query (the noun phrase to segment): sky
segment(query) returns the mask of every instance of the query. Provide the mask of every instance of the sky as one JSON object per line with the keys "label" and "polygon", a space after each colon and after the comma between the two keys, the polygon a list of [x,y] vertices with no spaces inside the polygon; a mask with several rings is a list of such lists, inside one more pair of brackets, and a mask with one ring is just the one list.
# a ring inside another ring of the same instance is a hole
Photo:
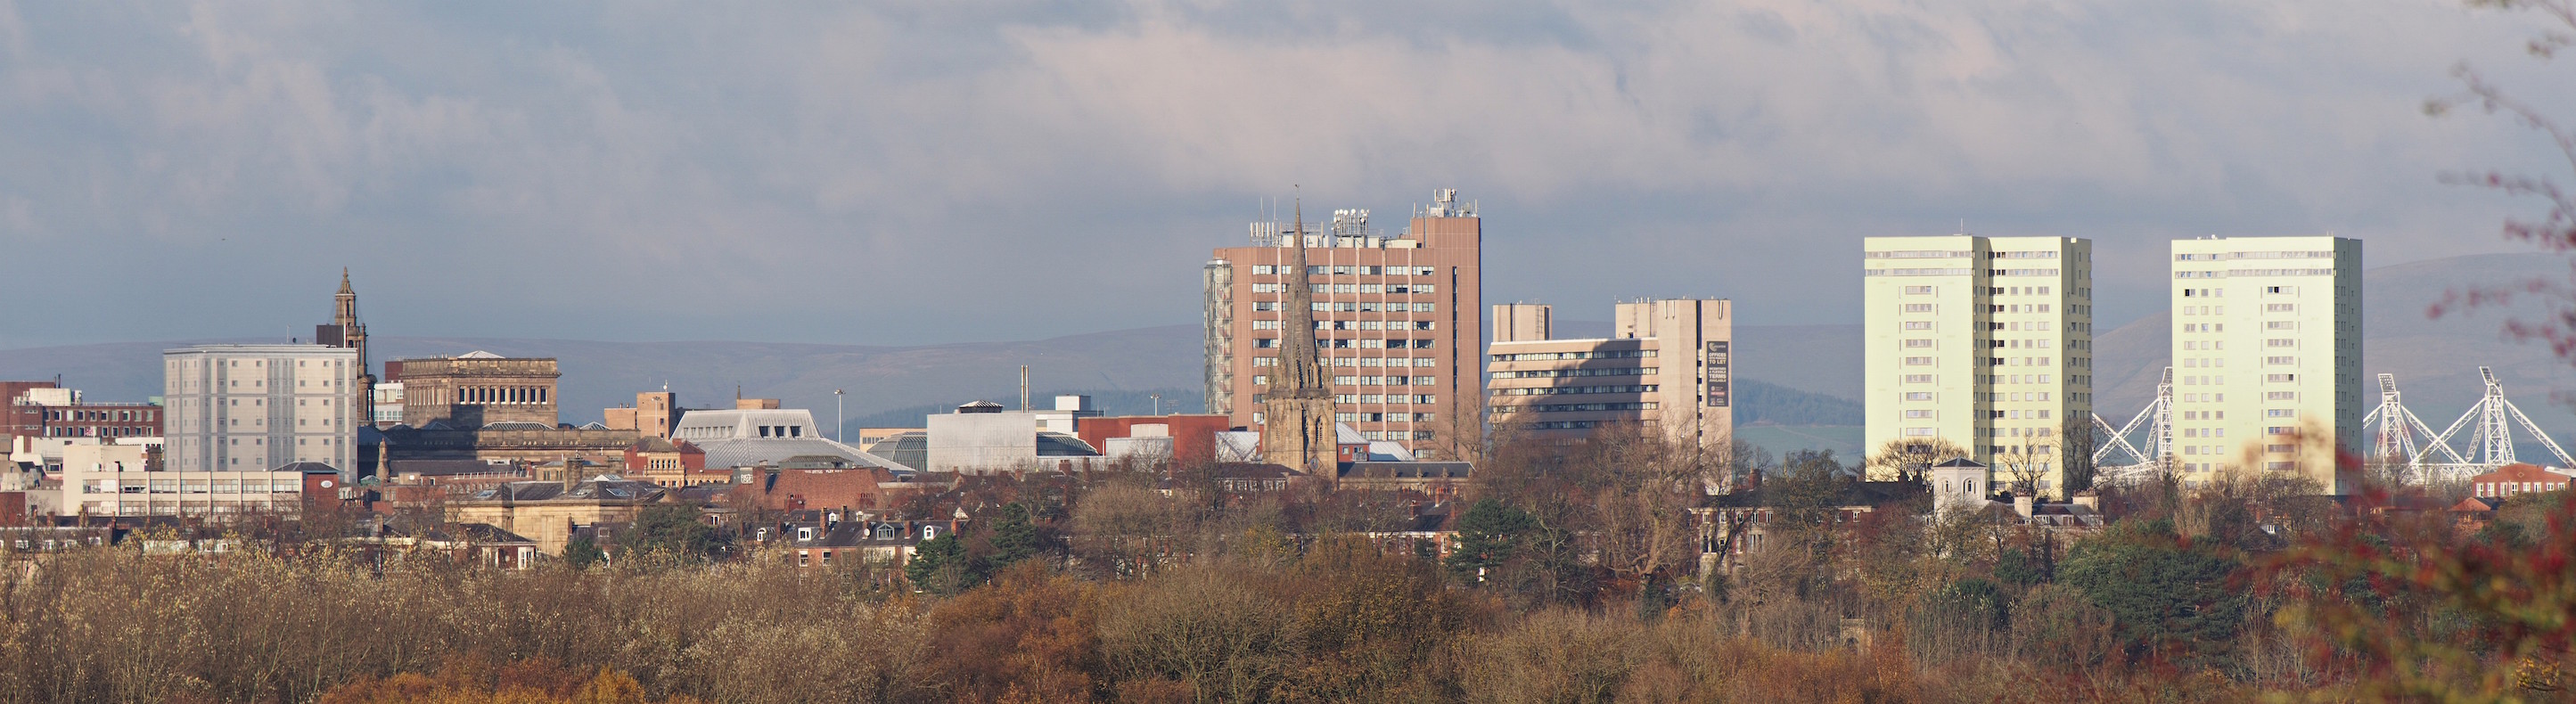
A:
{"label": "sky", "polygon": [[0,2],[0,273],[9,303],[0,348],[137,340],[306,335],[327,317],[341,267],[352,271],[374,334],[621,340],[733,340],[900,345],[1024,339],[1199,321],[1198,267],[1212,248],[1240,244],[1265,199],[1301,197],[1316,211],[1368,207],[1389,233],[1438,188],[1458,188],[1484,215],[1488,300],[1553,302],[1564,319],[1604,319],[1613,300],[1646,296],[1732,297],[1745,325],[1858,322],[1860,238],[1955,233],[2080,236],[2096,240],[2097,307],[2106,327],[2164,309],[2165,241],[2181,237],[2334,234],[2364,238],[2372,266],[2519,247],[2496,234],[2504,217],[2539,215],[2541,203],[2441,183],[2443,172],[2495,168],[2551,175],[2568,170],[2538,134],[2474,111],[2427,117],[2424,100],[2457,92],[2463,61],[2562,114],[2576,115],[2565,69],[2524,53],[2538,18],[2427,0],[1908,1],[1538,2],[913,2],[716,4],[639,2]]}

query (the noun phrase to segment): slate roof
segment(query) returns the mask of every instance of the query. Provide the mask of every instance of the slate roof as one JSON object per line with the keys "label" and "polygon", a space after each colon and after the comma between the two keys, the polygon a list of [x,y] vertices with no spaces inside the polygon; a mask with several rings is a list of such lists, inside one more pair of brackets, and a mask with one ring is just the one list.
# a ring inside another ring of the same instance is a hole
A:
{"label": "slate roof", "polygon": [[1344,463],[1340,469],[1342,478],[1397,478],[1401,479],[1442,478],[1467,479],[1472,471],[1472,464],[1465,462],[1450,461],[1428,462],[1406,461],[1371,461]]}
{"label": "slate roof", "polygon": [[293,462],[276,467],[269,471],[283,472],[322,473],[339,474],[339,469],[325,463],[315,462]]}

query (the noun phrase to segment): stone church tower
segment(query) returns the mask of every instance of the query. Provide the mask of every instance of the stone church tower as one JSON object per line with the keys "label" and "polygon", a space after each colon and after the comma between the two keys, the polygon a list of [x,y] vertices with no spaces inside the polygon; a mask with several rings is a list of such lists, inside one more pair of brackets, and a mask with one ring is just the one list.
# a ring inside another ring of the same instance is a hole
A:
{"label": "stone church tower", "polygon": [[1261,452],[1264,462],[1283,465],[1330,482],[1338,478],[1338,444],[1333,417],[1335,403],[1318,348],[1305,253],[1307,243],[1300,204],[1294,229],[1288,236],[1288,258],[1282,269],[1286,295],[1282,304],[1278,365],[1270,374],[1262,402]]}
{"label": "stone church tower", "polygon": [[317,326],[315,343],[327,346],[354,349],[356,353],[356,367],[353,371],[350,381],[362,404],[368,404],[362,419],[372,419],[372,392],[375,380],[370,370],[365,326],[359,320],[357,310],[357,297],[352,287],[348,271],[344,268],[342,284],[335,296],[335,311],[332,323]]}

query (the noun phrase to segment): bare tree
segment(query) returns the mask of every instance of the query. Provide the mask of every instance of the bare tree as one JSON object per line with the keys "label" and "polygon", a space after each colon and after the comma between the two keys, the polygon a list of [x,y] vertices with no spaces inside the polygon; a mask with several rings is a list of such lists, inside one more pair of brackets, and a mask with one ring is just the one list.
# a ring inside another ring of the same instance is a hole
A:
{"label": "bare tree", "polygon": [[1866,460],[1866,474],[1869,481],[1897,481],[1922,482],[1932,466],[1940,462],[1970,455],[1967,449],[1945,438],[1897,438],[1886,441]]}
{"label": "bare tree", "polygon": [[1640,432],[1601,431],[1591,440],[1592,451],[1584,455],[1597,484],[1592,503],[1598,523],[1594,528],[1602,564],[1622,579],[1646,588],[1660,575],[1689,564],[1697,544],[1689,510],[1698,502],[1715,458],[1728,453],[1707,451],[1695,443],[1642,428]]}
{"label": "bare tree", "polygon": [[2018,444],[2002,446],[2001,451],[1992,455],[1994,469],[2012,480],[2015,494],[2037,496],[2040,485],[2052,477],[2058,458],[2058,447],[2052,438],[2025,438],[2014,439]]}
{"label": "bare tree", "polygon": [[2088,416],[2080,420],[2070,418],[2059,429],[2058,441],[2063,451],[2062,490],[2068,495],[2093,488],[2098,472],[2095,457],[2105,441],[2102,432]]}

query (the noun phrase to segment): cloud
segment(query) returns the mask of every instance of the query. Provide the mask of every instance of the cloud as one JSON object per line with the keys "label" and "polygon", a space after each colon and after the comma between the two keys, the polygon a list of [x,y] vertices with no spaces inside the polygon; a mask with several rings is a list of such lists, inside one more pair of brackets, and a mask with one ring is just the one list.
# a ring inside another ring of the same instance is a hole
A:
{"label": "cloud", "polygon": [[126,316],[39,305],[0,345],[261,333],[314,322],[335,266],[356,266],[374,324],[418,334],[880,342],[999,339],[1194,321],[1196,263],[1293,184],[1322,209],[1358,206],[1395,214],[1436,187],[1464,187],[1489,217],[1488,287],[1496,296],[1605,307],[1613,295],[1732,295],[1752,320],[1852,319],[1858,237],[1948,232],[1961,218],[1983,233],[2087,235],[2101,240],[2113,316],[2160,309],[2161,242],[2175,236],[2337,233],[2366,236],[2377,263],[2497,248],[2492,225],[2518,204],[2435,184],[2434,172],[2468,165],[2531,165],[2535,141],[2498,121],[2423,118],[2414,108],[2461,58],[2519,66],[2517,24],[2427,1],[2087,3],[2054,0],[1642,3],[1594,8],[1527,2],[1253,4],[1144,1],[1076,7],[1022,2],[706,8],[682,4],[0,5],[0,157],[22,167],[0,177],[0,244],[67,264],[25,274],[38,288],[130,280],[82,299]]}

